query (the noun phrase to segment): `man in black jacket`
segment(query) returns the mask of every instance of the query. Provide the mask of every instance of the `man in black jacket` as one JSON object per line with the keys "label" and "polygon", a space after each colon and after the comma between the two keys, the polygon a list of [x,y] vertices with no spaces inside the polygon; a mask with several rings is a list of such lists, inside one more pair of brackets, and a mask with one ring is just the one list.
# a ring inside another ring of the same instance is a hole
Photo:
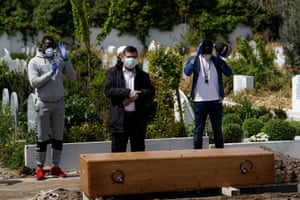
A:
{"label": "man in black jacket", "polygon": [[152,85],[148,74],[140,69],[137,65],[138,50],[132,46],[127,46],[124,50],[124,61],[123,65],[117,65],[113,67],[107,72],[104,89],[105,95],[110,99],[109,130],[112,134],[112,139],[111,152],[126,152],[128,140],[130,139],[131,151],[145,151],[145,139],[148,115],[147,108],[148,103],[153,97],[155,93],[154,85]]}

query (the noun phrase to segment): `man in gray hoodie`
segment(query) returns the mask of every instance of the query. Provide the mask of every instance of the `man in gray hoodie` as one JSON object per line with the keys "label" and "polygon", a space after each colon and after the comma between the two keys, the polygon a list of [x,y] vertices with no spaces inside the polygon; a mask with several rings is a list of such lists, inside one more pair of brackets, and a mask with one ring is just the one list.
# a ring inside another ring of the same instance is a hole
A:
{"label": "man in gray hoodie", "polygon": [[35,109],[37,113],[36,124],[36,161],[37,165],[36,174],[36,179],[41,180],[45,178],[45,173],[43,169],[46,158],[47,144],[51,142],[51,160],[52,164],[50,174],[54,176],[66,177],[66,174],[60,169],[59,165],[62,151],[63,143],[64,116],[65,112],[64,93],[64,87],[63,80],[64,76],[75,81],[76,77],[76,73],[71,63],[68,59],[66,48],[64,44],[58,44],[58,52],[56,52],[56,46],[54,40],[51,36],[43,36],[41,47],[38,50],[35,57],[30,60],[28,67],[28,75],[30,84],[35,91],[36,100],[35,101]]}

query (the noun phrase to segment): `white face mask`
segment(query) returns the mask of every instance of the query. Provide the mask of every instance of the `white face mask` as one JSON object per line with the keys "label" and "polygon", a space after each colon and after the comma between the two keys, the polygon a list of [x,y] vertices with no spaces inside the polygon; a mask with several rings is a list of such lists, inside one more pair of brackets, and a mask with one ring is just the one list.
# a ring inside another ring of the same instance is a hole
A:
{"label": "white face mask", "polygon": [[210,54],[203,54],[202,56],[207,60],[211,59],[212,55]]}
{"label": "white face mask", "polygon": [[125,58],[124,63],[127,68],[132,69],[136,66],[137,62],[136,58]]}
{"label": "white face mask", "polygon": [[53,58],[54,57],[54,53],[55,53],[53,48],[51,47],[50,47],[46,49],[45,52],[46,56],[49,58]]}

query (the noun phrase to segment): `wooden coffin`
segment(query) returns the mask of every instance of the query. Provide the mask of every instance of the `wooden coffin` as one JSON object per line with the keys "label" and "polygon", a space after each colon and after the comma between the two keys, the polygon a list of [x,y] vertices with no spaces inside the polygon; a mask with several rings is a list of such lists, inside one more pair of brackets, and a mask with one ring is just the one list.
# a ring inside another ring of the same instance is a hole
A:
{"label": "wooden coffin", "polygon": [[210,149],[188,150],[155,151],[137,152],[111,153],[80,154],[80,184],[83,191],[88,197],[94,198],[102,196],[107,196],[148,193],[173,191],[194,190],[232,186],[270,184],[274,183],[274,157],[272,152],[259,148],[229,148],[225,149]]}

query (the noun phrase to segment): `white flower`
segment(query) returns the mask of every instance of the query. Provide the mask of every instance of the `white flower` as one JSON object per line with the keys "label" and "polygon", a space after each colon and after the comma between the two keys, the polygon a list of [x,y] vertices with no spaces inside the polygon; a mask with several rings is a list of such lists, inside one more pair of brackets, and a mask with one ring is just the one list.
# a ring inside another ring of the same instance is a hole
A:
{"label": "white flower", "polygon": [[269,137],[268,135],[263,132],[261,132],[257,134],[250,137],[249,140],[251,142],[263,142],[268,141]]}

